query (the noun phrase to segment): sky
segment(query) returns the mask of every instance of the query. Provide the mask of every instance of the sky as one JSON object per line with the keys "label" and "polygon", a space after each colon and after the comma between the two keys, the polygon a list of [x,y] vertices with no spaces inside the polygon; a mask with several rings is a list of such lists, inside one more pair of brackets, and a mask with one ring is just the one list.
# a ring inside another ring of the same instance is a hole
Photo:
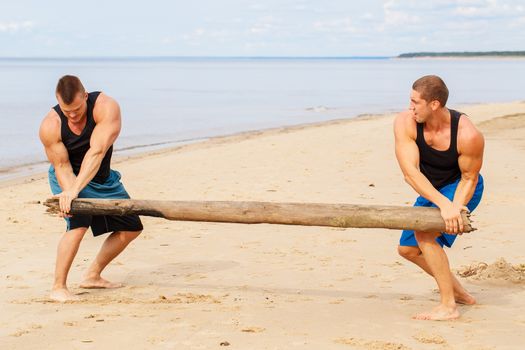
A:
{"label": "sky", "polygon": [[147,1],[99,0],[80,1],[62,0],[0,0],[0,57],[103,57],[126,56],[315,56],[394,56],[406,52],[435,51],[470,51],[525,50],[525,0],[387,0],[317,0],[184,0],[151,0]]}

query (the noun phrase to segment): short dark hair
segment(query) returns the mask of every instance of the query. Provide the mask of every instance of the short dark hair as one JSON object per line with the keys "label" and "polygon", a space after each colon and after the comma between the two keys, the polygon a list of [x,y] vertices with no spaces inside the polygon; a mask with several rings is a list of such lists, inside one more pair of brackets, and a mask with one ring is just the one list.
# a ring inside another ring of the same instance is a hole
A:
{"label": "short dark hair", "polygon": [[59,95],[65,104],[69,104],[73,102],[74,99],[78,93],[84,93],[85,91],[84,87],[78,77],[71,75],[66,75],[59,79],[56,89],[56,94]]}
{"label": "short dark hair", "polygon": [[427,75],[420,78],[413,83],[412,89],[420,93],[421,94],[421,98],[428,102],[436,100],[440,102],[441,106],[444,107],[448,99],[449,92],[447,87],[443,80],[439,77],[435,75]]}

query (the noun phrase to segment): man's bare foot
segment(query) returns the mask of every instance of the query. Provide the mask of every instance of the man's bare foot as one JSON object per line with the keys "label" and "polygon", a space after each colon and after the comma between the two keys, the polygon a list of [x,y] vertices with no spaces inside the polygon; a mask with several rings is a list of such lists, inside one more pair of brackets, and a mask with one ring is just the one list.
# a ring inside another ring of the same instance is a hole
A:
{"label": "man's bare foot", "polygon": [[455,297],[455,302],[459,304],[466,305],[472,305],[476,304],[476,299],[471,295],[467,292],[466,292],[462,294],[456,294]]}
{"label": "man's bare foot", "polygon": [[457,307],[448,307],[443,305],[439,305],[431,311],[429,312],[417,314],[412,317],[413,319],[422,320],[434,320],[438,321],[443,320],[450,320],[459,318],[460,314]]}
{"label": "man's bare foot", "polygon": [[66,288],[56,288],[51,291],[50,295],[50,299],[60,302],[73,301],[75,301],[81,299],[77,296],[73,294]]}
{"label": "man's bare foot", "polygon": [[114,283],[106,280],[101,277],[97,277],[99,278],[86,278],[81,282],[80,286],[81,288],[90,289],[112,289],[119,288],[123,287],[123,284],[119,283]]}

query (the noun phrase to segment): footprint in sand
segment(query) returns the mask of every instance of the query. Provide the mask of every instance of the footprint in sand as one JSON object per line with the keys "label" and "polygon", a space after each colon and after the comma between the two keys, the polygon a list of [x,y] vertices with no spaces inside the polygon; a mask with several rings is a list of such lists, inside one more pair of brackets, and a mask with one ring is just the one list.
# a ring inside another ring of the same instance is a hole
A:
{"label": "footprint in sand", "polygon": [[14,333],[10,334],[10,336],[17,337],[19,337],[30,333],[31,331],[41,329],[43,326],[39,324],[31,324],[28,328],[21,330],[18,331]]}
{"label": "footprint in sand", "polygon": [[329,304],[341,304],[345,302],[345,300],[343,299],[338,299],[336,300],[330,301]]}
{"label": "footprint in sand", "polygon": [[6,279],[13,281],[18,281],[23,280],[23,277],[19,275],[8,275],[7,274]]}
{"label": "footprint in sand", "polygon": [[446,345],[447,343],[445,339],[439,335],[435,334],[430,334],[423,332],[422,332],[413,336],[414,339],[421,343],[426,344],[437,344]]}
{"label": "footprint in sand", "polygon": [[334,340],[335,343],[346,345],[349,345],[353,347],[357,347],[367,349],[395,350],[412,350],[403,344],[383,341],[377,340],[369,340],[354,338],[339,338]]}
{"label": "footprint in sand", "polygon": [[265,331],[267,329],[260,327],[249,327],[241,329],[242,332],[249,333],[260,333]]}
{"label": "footprint in sand", "polygon": [[192,273],[185,276],[185,280],[186,282],[190,282],[195,280],[206,279],[207,277],[207,275],[198,273]]}

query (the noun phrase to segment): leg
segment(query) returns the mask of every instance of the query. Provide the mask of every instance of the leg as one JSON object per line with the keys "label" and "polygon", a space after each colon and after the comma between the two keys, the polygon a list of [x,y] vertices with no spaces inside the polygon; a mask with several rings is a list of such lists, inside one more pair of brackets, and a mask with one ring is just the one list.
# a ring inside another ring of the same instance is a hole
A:
{"label": "leg", "polygon": [[98,254],[86,273],[83,281],[79,286],[83,288],[117,288],[123,286],[120,284],[112,283],[102,278],[101,273],[106,266],[125,249],[127,245],[137,237],[142,231],[115,231],[105,240]]}
{"label": "leg", "polygon": [[[425,260],[419,247],[407,246],[398,246],[398,251],[401,256],[406,259],[412,262],[418,266],[430,275],[433,276],[428,265]],[[467,305],[474,305],[476,302],[475,298],[471,295],[468,292],[461,284],[451,271],[452,282],[453,280],[454,295],[456,303]]]}
{"label": "leg", "polygon": [[62,302],[69,300],[79,299],[69,291],[66,283],[69,270],[76,255],[81,241],[87,229],[88,228],[82,227],[64,233],[60,240],[57,248],[57,252],[54,284],[50,296],[51,299]]}
{"label": "leg", "polygon": [[454,295],[454,286],[452,276],[450,271],[448,259],[442,247],[435,240],[441,233],[429,233],[415,232],[415,236],[429,270],[436,281],[441,295],[441,301],[439,305],[431,311],[426,313],[422,313],[414,316],[415,319],[428,320],[444,320],[459,318],[459,312],[456,305]]}

